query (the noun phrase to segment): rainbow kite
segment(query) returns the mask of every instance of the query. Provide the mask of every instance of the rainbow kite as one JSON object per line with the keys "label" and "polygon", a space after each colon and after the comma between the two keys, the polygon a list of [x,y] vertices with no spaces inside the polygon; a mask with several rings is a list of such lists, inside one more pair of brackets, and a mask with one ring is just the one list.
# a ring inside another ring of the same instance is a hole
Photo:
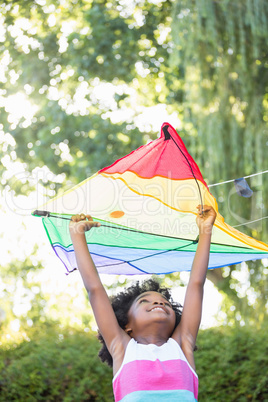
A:
{"label": "rainbow kite", "polygon": [[219,213],[215,198],[211,195],[198,167],[175,130],[169,123],[163,123],[161,130],[161,137],[141,147],[90,177],[62,195],[54,198],[32,214],[43,217],[43,223],[50,242],[56,254],[64,264],[68,273],[78,268],[68,228],[70,217],[78,213],[89,213],[97,221],[101,222],[102,227],[91,229],[86,235],[88,247],[99,273],[120,274],[163,274],[179,271],[187,271],[191,268],[198,241],[198,229],[195,222],[197,213],[196,205],[212,205],[218,214],[214,225],[209,263],[211,269],[251,260],[260,259],[268,257],[268,246],[238,231],[227,224]]}

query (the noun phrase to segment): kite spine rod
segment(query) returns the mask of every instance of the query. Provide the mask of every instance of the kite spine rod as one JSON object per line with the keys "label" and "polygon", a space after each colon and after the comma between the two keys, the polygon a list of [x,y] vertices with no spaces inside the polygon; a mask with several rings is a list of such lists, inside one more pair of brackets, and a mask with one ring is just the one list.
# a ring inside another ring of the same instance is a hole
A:
{"label": "kite spine rod", "polygon": [[[146,234],[154,236],[164,237],[168,238],[177,239],[188,241],[195,243],[198,243],[199,239],[199,235],[195,240],[190,239],[186,239],[180,238],[173,236],[164,235],[156,233],[144,232],[137,230],[129,228],[114,226],[101,223],[101,226],[104,227],[132,232]],[[49,212],[50,211],[44,211],[36,210],[31,214],[35,216],[45,217],[49,217],[61,219],[70,221],[71,219],[72,218],[62,217],[64,216],[54,214]]]}
{"label": "kite spine rod", "polygon": [[55,217],[65,220],[69,220],[70,222],[70,218],[68,218],[61,216],[51,214],[49,211],[47,211],[36,210],[31,214],[35,216],[46,217]]}
{"label": "kite spine rod", "polygon": [[[233,180],[229,180],[221,182],[220,182],[213,184],[208,185],[208,187],[213,187],[219,185],[228,183],[233,182],[237,179],[231,179]],[[268,170],[267,170],[260,172],[256,173],[246,176],[243,177],[244,179],[255,176],[267,173],[268,171]]]}

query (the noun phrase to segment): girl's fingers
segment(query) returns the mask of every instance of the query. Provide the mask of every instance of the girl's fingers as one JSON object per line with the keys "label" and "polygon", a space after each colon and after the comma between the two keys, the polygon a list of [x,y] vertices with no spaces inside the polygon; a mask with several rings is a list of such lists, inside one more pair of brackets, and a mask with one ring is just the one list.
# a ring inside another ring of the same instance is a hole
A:
{"label": "girl's fingers", "polygon": [[88,230],[90,230],[90,228],[95,227],[100,227],[101,225],[101,223],[99,222],[94,222],[92,217],[90,216],[92,215],[86,215],[82,213],[82,214],[73,215],[71,218],[71,221],[75,223],[84,222],[86,222],[86,225],[83,227],[88,227],[87,231]]}
{"label": "girl's fingers", "polygon": [[198,212],[199,215],[203,215],[203,214],[211,211],[214,209],[210,206],[204,205],[202,209],[202,206],[200,205],[197,206]]}
{"label": "girl's fingers", "polygon": [[80,220],[80,215],[76,214],[77,215],[73,215],[71,219],[73,222],[79,222]]}
{"label": "girl's fingers", "polygon": [[98,222],[94,222],[92,219],[91,221],[87,221],[85,225],[86,230],[89,230],[94,227],[98,227],[102,225]]}
{"label": "girl's fingers", "polygon": [[207,208],[203,208],[202,212],[206,212],[204,213],[211,211],[211,207]]}
{"label": "girl's fingers", "polygon": [[77,214],[72,216],[71,220],[75,222],[78,222],[82,220],[86,220],[87,219],[89,221],[93,221],[92,217],[90,216],[92,215],[86,215],[83,213],[79,214]]}
{"label": "girl's fingers", "polygon": [[198,205],[197,210],[198,208],[198,214],[201,215],[203,214],[204,210],[204,208],[203,210],[201,205]]}

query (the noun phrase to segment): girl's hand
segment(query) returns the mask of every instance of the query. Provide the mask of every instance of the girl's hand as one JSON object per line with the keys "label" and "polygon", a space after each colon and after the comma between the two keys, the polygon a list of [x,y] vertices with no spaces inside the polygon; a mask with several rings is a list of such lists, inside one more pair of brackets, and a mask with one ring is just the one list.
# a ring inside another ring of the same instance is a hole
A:
{"label": "girl's hand", "polygon": [[211,233],[212,228],[216,218],[216,213],[213,207],[211,206],[204,205],[202,210],[202,208],[201,204],[197,206],[198,212],[198,216],[197,214],[196,222],[198,226],[200,234],[205,233]]}
{"label": "girl's hand", "polygon": [[78,214],[72,216],[69,226],[70,233],[73,234],[83,234],[87,231],[88,231],[93,227],[99,227],[102,225],[98,222],[94,222],[91,216],[89,215],[82,214]]}

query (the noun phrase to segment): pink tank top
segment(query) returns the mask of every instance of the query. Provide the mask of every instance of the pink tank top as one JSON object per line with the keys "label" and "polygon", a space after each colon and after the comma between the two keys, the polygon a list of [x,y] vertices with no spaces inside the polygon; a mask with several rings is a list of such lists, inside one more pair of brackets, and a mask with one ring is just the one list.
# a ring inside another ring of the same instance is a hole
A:
{"label": "pink tank top", "polygon": [[198,395],[198,378],[196,373],[190,366],[179,345],[174,339],[170,338],[166,343],[159,347],[153,344],[146,345],[137,343],[132,337],[127,346],[123,362],[119,370],[114,377],[113,382],[113,386],[115,402],[133,402],[142,401],[159,402],[163,401],[167,402],[196,402]]}

